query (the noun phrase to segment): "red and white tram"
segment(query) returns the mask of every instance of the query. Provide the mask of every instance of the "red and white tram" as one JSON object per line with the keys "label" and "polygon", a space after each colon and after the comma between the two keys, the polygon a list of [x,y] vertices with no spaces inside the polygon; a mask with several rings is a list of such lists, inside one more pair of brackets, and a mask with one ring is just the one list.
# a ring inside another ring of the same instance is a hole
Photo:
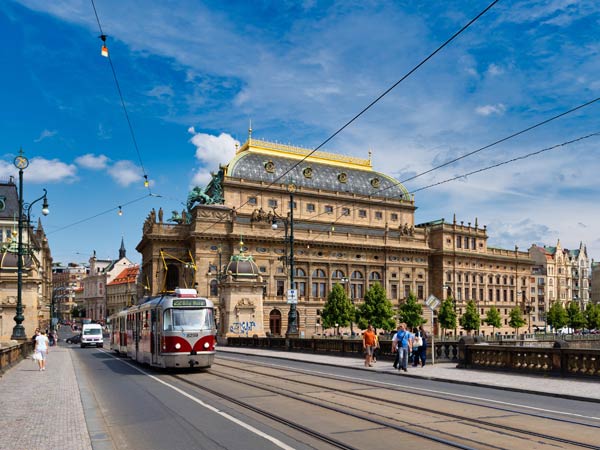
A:
{"label": "red and white tram", "polygon": [[196,289],[177,289],[173,293],[148,298],[142,303],[112,315],[110,319],[110,348],[139,362],[162,368],[181,368],[188,367],[206,368],[211,366],[214,360],[216,341],[216,329],[213,303],[209,299],[197,297]]}

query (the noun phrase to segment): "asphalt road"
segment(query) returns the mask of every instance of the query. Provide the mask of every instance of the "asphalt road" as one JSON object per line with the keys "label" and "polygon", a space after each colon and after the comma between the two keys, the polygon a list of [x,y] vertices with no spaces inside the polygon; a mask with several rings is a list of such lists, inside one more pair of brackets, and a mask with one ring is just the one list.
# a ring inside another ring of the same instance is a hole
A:
{"label": "asphalt road", "polygon": [[[175,379],[169,374],[136,364],[125,358],[119,358],[107,350],[72,346],[73,360],[79,377],[83,377],[93,395],[93,400],[116,449],[170,449],[229,449],[310,448],[312,444],[298,433],[291,433],[235,406],[230,405]],[[457,398],[470,404],[495,405],[499,407],[569,420],[585,420],[585,416],[598,417],[598,403],[560,399],[553,397],[425,380],[300,362],[235,355],[235,359],[242,365],[252,365],[253,361],[269,362],[279,367],[286,367],[330,374],[343,378],[352,377],[375,382],[401,385],[427,394],[434,393],[443,398]],[[195,380],[215,377],[209,372],[197,372],[191,375]],[[232,355],[223,355],[217,357],[231,362]],[[598,426],[599,420],[589,420]],[[416,403],[406,408],[419,407]]]}

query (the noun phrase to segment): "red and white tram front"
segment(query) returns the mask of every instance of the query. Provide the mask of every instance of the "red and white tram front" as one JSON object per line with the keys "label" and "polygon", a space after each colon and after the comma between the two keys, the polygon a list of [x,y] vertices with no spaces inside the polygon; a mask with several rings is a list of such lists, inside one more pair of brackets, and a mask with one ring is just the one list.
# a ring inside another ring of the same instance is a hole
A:
{"label": "red and white tram front", "polygon": [[191,289],[177,289],[174,296],[164,297],[159,306],[160,350],[159,364],[163,367],[210,367],[214,360],[216,341],[216,329],[213,303],[208,299],[196,297],[196,291]]}

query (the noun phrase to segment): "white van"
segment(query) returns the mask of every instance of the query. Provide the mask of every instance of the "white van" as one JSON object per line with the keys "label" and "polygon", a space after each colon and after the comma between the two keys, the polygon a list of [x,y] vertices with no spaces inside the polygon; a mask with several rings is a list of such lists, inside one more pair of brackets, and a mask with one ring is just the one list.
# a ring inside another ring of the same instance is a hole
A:
{"label": "white van", "polygon": [[81,343],[80,342],[81,349],[88,345],[94,345],[97,347],[103,347],[103,341],[102,326],[98,324],[84,324],[82,328]]}

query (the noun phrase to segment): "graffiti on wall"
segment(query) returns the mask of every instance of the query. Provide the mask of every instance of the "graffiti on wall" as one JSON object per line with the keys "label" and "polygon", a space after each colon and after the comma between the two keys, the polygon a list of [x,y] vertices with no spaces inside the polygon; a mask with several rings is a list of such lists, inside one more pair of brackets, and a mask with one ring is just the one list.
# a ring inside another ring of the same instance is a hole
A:
{"label": "graffiti on wall", "polygon": [[247,334],[253,330],[256,326],[256,323],[253,321],[243,321],[241,322],[235,322],[231,325],[229,330],[231,333],[242,334]]}

